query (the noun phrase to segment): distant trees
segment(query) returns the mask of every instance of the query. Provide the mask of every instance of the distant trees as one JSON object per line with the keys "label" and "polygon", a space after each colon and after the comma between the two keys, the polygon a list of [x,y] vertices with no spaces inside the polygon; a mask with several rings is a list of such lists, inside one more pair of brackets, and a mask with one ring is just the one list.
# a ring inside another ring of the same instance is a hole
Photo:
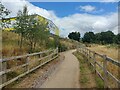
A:
{"label": "distant trees", "polygon": [[93,32],[86,32],[83,37],[82,40],[83,42],[92,43],[106,44],[110,44],[114,43],[118,44],[120,40],[120,34],[116,35],[111,31],[107,31],[105,32],[98,33],[94,34]]}
{"label": "distant trees", "polygon": [[68,37],[71,39],[78,41],[82,40],[83,43],[91,43],[104,44],[110,44],[115,43],[116,44],[120,44],[120,33],[116,35],[111,31],[109,30],[107,31],[98,33],[90,32],[86,32],[82,38],[80,38],[80,33],[78,32],[73,32],[69,33]]}
{"label": "distant trees", "polygon": [[78,32],[71,32],[73,33],[69,33],[68,37],[71,39],[78,41],[80,41],[80,33]]}
{"label": "distant trees", "polygon": [[113,39],[114,43],[119,44],[120,44],[120,33],[116,35],[115,35]]}
{"label": "distant trees", "polygon": [[95,41],[95,34],[92,32],[86,32],[84,35],[83,40],[82,38],[83,42],[94,43]]}

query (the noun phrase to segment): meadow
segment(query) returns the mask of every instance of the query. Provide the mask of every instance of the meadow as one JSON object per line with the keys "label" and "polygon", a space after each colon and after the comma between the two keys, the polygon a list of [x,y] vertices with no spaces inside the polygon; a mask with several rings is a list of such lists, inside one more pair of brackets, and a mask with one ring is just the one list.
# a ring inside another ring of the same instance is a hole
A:
{"label": "meadow", "polygon": [[[119,59],[119,46],[115,44],[103,45],[93,44],[89,44],[91,45],[87,45],[90,47],[86,47],[89,49],[96,52],[97,53],[101,54],[102,55],[106,55],[106,56],[111,58],[116,61],[120,60]],[[119,68],[119,67],[115,65],[110,62],[107,62],[107,66],[106,66],[108,71],[118,79],[119,79],[119,70],[118,72]],[[112,87],[116,87],[117,83],[113,82],[115,81],[109,77],[108,78],[109,82],[108,82]],[[97,56],[96,57],[96,61],[103,66],[103,59],[101,57]],[[100,72],[103,77],[103,72],[98,66],[97,68]]]}
{"label": "meadow", "polygon": [[109,57],[114,58],[112,59],[118,60],[118,45],[113,44],[105,45],[91,44],[89,48],[88,46],[88,49],[92,50],[98,53],[106,55]]}

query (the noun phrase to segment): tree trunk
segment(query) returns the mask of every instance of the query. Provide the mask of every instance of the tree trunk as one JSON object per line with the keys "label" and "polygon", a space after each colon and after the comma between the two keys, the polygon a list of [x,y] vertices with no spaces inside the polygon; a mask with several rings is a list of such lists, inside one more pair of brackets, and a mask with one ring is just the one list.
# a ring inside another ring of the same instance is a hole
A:
{"label": "tree trunk", "polygon": [[22,49],[23,39],[23,35],[21,33],[20,42],[20,51],[22,54]]}

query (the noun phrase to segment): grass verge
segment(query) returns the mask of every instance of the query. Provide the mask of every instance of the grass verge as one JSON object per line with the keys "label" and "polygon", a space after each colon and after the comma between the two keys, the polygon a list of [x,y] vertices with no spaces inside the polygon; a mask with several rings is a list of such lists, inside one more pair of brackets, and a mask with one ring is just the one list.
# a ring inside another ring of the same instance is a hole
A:
{"label": "grass verge", "polygon": [[76,52],[72,53],[78,58],[80,66],[80,81],[79,79],[80,83],[80,87],[83,88],[103,88],[103,82],[99,77],[95,75],[94,70],[92,67],[93,66],[91,66],[87,63],[87,59],[83,54]]}

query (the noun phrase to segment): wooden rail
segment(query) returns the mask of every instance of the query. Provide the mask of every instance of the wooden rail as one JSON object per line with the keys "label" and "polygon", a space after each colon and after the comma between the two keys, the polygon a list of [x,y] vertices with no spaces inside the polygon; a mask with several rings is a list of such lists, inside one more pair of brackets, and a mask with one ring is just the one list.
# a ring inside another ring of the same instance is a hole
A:
{"label": "wooden rail", "polygon": [[[117,82],[117,86],[115,88],[120,88],[120,79],[118,76],[118,78],[113,75],[112,73],[107,70],[107,67],[108,63],[107,65],[108,62],[118,67],[118,68],[120,71],[120,62],[109,57],[105,55],[102,55],[93,51],[90,50],[85,47],[80,47],[76,50],[79,52],[83,54],[87,57],[87,60],[94,69],[94,71],[104,82],[104,87],[107,88],[111,88],[112,87],[113,88],[110,84],[107,84],[112,81],[109,81],[108,77],[110,77],[116,84]],[[102,58],[103,62],[103,64],[100,64],[98,59],[95,57],[99,57]],[[102,71],[103,75],[101,73],[98,69],[99,67]],[[120,75],[120,74],[118,71],[119,76]]]}
{"label": "wooden rail", "polygon": [[[42,66],[49,62],[58,57],[58,48],[56,48],[56,49],[44,51],[42,52],[35,53],[19,56],[13,57],[2,59],[0,59],[0,88],[2,88],[13,82],[26,75]],[[7,65],[9,64],[7,63],[13,60],[15,62],[19,61],[22,62],[24,61],[25,62],[20,65],[17,65],[8,69]],[[15,74],[17,70],[18,73],[19,69],[23,71],[23,72],[16,76],[12,78],[10,78],[10,80],[6,77],[11,74],[12,76],[13,71]],[[36,57],[35,60],[32,60],[33,57]],[[25,60],[22,59],[25,58]]]}

